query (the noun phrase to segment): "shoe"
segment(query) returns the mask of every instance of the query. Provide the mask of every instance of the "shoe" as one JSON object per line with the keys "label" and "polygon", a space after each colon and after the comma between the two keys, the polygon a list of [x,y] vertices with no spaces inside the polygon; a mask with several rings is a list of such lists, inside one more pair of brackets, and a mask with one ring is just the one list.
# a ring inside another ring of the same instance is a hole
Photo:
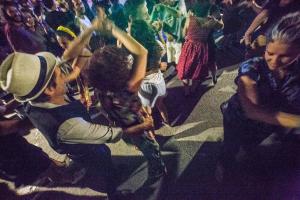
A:
{"label": "shoe", "polygon": [[66,184],[74,184],[78,183],[81,179],[83,179],[86,173],[87,173],[87,169],[80,166],[76,163],[74,162],[70,159],[66,165],[64,166],[59,166],[55,164],[51,164],[51,165],[48,170],[44,173],[44,176],[46,176],[50,178],[53,181],[57,183]]}
{"label": "shoe", "polygon": [[52,179],[48,177],[40,177],[33,183],[29,185],[22,185],[17,187],[16,189],[16,193],[21,196],[25,195],[29,195],[36,192],[37,191],[39,187],[50,187],[54,185],[54,183]]}

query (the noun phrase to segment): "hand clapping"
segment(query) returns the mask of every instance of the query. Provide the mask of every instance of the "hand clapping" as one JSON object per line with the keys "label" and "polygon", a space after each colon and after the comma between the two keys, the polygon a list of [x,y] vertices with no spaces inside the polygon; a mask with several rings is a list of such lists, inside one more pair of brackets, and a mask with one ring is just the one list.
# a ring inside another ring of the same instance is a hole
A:
{"label": "hand clapping", "polygon": [[92,25],[94,29],[101,32],[102,33],[110,35],[112,34],[112,31],[114,27],[114,23],[110,20],[107,17],[103,8],[98,8],[98,15],[96,19],[94,20]]}

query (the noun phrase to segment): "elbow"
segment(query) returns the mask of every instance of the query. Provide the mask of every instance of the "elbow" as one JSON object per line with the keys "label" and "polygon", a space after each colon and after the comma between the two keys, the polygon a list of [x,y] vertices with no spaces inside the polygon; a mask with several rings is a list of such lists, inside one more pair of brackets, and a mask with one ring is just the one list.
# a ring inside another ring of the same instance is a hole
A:
{"label": "elbow", "polygon": [[143,47],[141,50],[141,54],[146,57],[148,56],[148,50],[147,49]]}
{"label": "elbow", "polygon": [[69,54],[68,50],[65,50],[62,56],[61,55],[62,60],[69,60],[70,55]]}
{"label": "elbow", "polygon": [[127,90],[133,93],[136,93],[139,89],[140,86],[143,79],[142,77],[142,79],[132,80],[134,81],[129,81],[127,85]]}

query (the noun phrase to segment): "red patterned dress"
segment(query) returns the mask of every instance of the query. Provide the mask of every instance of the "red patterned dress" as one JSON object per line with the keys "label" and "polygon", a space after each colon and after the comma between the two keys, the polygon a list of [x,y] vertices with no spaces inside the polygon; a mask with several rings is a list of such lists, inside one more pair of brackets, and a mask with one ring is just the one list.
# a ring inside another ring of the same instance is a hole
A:
{"label": "red patterned dress", "polygon": [[214,48],[212,42],[210,42],[210,37],[213,30],[222,27],[222,24],[215,20],[210,18],[201,18],[193,16],[189,16],[189,23],[187,31],[187,34],[185,38],[185,42],[183,46],[177,67],[178,74],[178,78],[181,80],[185,79],[200,80],[208,75],[208,71],[214,67],[215,67],[214,63],[213,48]]}

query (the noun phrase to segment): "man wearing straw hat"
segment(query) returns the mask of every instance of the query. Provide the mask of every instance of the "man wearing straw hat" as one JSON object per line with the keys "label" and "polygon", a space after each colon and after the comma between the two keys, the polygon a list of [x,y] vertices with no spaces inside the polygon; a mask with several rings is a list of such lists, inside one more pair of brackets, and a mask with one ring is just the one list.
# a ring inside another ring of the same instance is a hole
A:
{"label": "man wearing straw hat", "polygon": [[13,94],[16,100],[22,102],[28,102],[26,106],[26,111],[34,126],[38,128],[45,137],[53,149],[59,153],[66,153],[73,161],[81,166],[83,164],[92,164],[101,166],[108,182],[107,192],[113,194],[115,187],[112,181],[112,168],[110,150],[104,143],[117,141],[122,136],[122,129],[98,125],[91,123],[90,117],[85,108],[79,101],[71,102],[67,102],[64,96],[66,91],[64,79],[65,75],[60,71],[59,64],[55,56],[47,52],[42,52],[34,55],[24,53],[16,52],[9,55],[3,62],[0,69],[0,82],[2,89]]}
{"label": "man wearing straw hat", "polygon": [[113,169],[111,158],[110,149],[104,144],[118,141],[127,130],[92,123],[89,115],[85,108],[80,101],[69,102],[65,100],[65,76],[60,69],[60,64],[53,54],[46,52],[41,52],[34,55],[18,52],[14,52],[7,57],[0,66],[0,84],[3,90],[12,93],[17,101],[25,102],[25,109],[28,116],[36,128],[40,130],[47,140],[52,148],[59,153],[66,153],[75,163],[85,167],[100,166],[107,181],[107,191],[108,195],[115,195],[115,187]]}

